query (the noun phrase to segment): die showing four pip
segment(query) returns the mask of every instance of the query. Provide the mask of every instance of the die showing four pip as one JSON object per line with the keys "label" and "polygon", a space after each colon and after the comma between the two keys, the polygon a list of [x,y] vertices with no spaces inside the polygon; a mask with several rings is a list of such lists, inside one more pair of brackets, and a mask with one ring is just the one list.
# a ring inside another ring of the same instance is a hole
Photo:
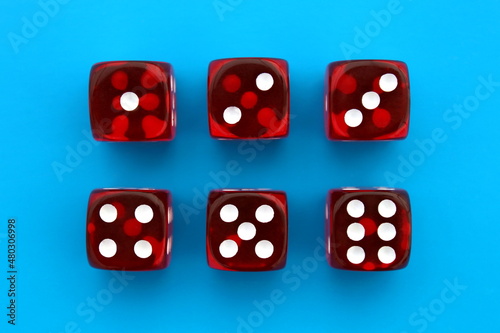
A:
{"label": "die showing four pip", "polygon": [[[331,266],[341,269],[363,271],[379,271],[401,269],[408,264],[411,239],[411,218],[409,197],[405,190],[380,188],[344,188],[330,191],[327,198],[326,219],[327,258]],[[97,268],[114,270],[141,271],[164,269],[169,265],[172,245],[172,218],[171,196],[168,191],[148,189],[97,189],[90,194],[87,219],[87,254],[90,265]],[[101,141],[165,141],[174,139],[176,124],[175,83],[172,65],[162,62],[136,61],[114,61],[95,64],[91,70],[89,90],[89,106],[92,131],[95,139]],[[404,62],[383,60],[360,60],[332,62],[327,69],[325,88],[325,122],[328,139],[345,141],[403,139],[408,135],[410,102],[408,71]],[[210,62],[208,81],[208,115],[210,136],[219,139],[276,139],[288,136],[290,115],[288,65],[285,60],[272,58],[231,58]],[[232,271],[266,271],[282,269],[286,264],[288,223],[286,194],[282,191],[221,189],[210,192],[207,207],[206,250],[208,265],[216,269]]]}
{"label": "die showing four pip", "polygon": [[96,268],[115,270],[138,271],[157,270],[165,268],[169,265],[172,245],[172,217],[171,196],[167,190],[139,189],[97,189],[90,194],[87,217],[87,254],[90,265]]}

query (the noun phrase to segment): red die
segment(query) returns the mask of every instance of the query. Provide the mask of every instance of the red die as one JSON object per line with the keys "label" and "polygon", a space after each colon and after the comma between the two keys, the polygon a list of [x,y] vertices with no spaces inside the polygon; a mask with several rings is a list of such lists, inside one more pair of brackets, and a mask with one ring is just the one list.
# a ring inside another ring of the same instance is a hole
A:
{"label": "red die", "polygon": [[227,139],[281,138],[288,136],[289,124],[289,88],[288,65],[285,60],[269,58],[236,58],[211,61],[209,66],[208,89],[208,108],[210,133],[214,138]]}
{"label": "red die", "polygon": [[358,60],[333,62],[328,66],[326,75],[325,108],[325,118],[327,135],[330,140],[390,140],[403,139],[407,136],[409,128],[409,112],[410,100],[408,71],[405,63],[397,61],[375,60]]}
{"label": "red die", "polygon": [[217,190],[211,192],[208,199],[207,218],[207,237],[206,241],[208,265],[216,269],[236,271],[262,271],[277,270],[282,268],[286,265],[287,242],[287,209],[286,194],[280,191],[258,190]]}
{"label": "red die", "polygon": [[174,139],[176,122],[175,101],[175,84],[172,65],[162,62],[122,61],[96,63],[92,68],[90,76],[89,93],[89,101],[91,125],[93,133],[95,139],[101,141],[164,141]]}
{"label": "red die", "polygon": [[113,270],[139,271],[156,270],[166,268],[170,261],[172,242],[172,218],[171,197],[169,191],[146,189],[98,189],[91,193],[89,201],[87,221],[87,252],[90,265],[97,268]]}
{"label": "red die", "polygon": [[406,267],[409,261],[411,237],[411,217],[409,197],[406,191],[399,189],[366,189],[345,188],[332,190],[328,193],[326,212],[326,224],[327,258],[332,267],[349,270],[370,271],[396,270]]}

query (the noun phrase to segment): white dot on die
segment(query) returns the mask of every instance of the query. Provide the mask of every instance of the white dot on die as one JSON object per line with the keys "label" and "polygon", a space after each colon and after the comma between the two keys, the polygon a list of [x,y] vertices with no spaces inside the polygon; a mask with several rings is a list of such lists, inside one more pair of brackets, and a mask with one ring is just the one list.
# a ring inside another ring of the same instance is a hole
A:
{"label": "white dot on die", "polygon": [[220,211],[220,217],[222,221],[227,222],[232,222],[236,220],[237,219],[239,214],[238,210],[236,206],[231,204],[227,204],[222,207]]}
{"label": "white dot on die", "polygon": [[105,204],[100,208],[99,215],[101,219],[102,220],[107,223],[110,223],[115,221],[118,213],[116,207],[110,204]]}
{"label": "white dot on die", "polygon": [[380,248],[378,252],[378,257],[381,262],[385,264],[389,264],[393,262],[396,258],[396,254],[394,249],[392,247],[386,246],[384,246]]}
{"label": "white dot on die", "polygon": [[397,209],[395,204],[393,201],[388,199],[384,199],[379,203],[378,207],[378,211],[381,216],[385,218],[389,218],[395,215]]}
{"label": "white dot on die", "polygon": [[222,257],[226,258],[230,258],[235,256],[237,254],[238,250],[238,246],[236,242],[232,240],[225,240],[220,244],[219,249],[219,251]]}
{"label": "white dot on die", "polygon": [[396,89],[397,85],[398,85],[398,81],[397,77],[393,74],[392,73],[389,73],[382,75],[379,81],[379,85],[381,89],[385,92],[390,92]]}
{"label": "white dot on die", "polygon": [[358,241],[364,238],[365,234],[365,229],[362,224],[358,223],[353,223],[348,226],[347,230],[347,234],[350,239],[354,241]]}
{"label": "white dot on die", "polygon": [[355,199],[356,200],[351,200],[347,205],[347,211],[350,216],[354,218],[358,218],[362,216],[364,214],[365,208],[363,203],[359,200]]}
{"label": "white dot on die", "polygon": [[223,113],[223,118],[225,122],[232,125],[237,123],[241,120],[242,114],[241,110],[239,108],[234,106],[230,106],[225,109]]}
{"label": "white dot on die", "polygon": [[134,246],[134,251],[137,256],[138,257],[144,259],[150,257],[153,251],[151,243],[145,240],[139,240]]}
{"label": "white dot on die", "polygon": [[264,91],[271,89],[274,83],[274,80],[271,74],[267,73],[262,73],[258,75],[256,79],[256,84],[259,90]]}
{"label": "white dot on die", "polygon": [[272,243],[270,241],[266,240],[262,240],[257,243],[255,247],[255,252],[258,257],[262,259],[265,259],[270,258],[274,251],[274,247]]}
{"label": "white dot on die", "polygon": [[126,111],[132,111],[136,110],[139,105],[139,98],[136,93],[130,92],[125,92],[120,98],[120,104],[122,108]]}
{"label": "white dot on die", "polygon": [[99,245],[99,251],[101,255],[107,258],[111,258],[112,257],[116,254],[117,250],[117,244],[111,239],[104,239]]}
{"label": "white dot on die", "polygon": [[353,246],[348,249],[347,254],[347,258],[350,262],[354,264],[358,264],[364,261],[365,257],[365,252],[362,247],[358,246]]}
{"label": "white dot on die", "polygon": [[351,109],[346,112],[344,116],[344,120],[347,126],[352,127],[356,127],[360,125],[362,123],[363,119],[363,115],[361,111],[356,109]]}
{"label": "white dot on die", "polygon": [[254,238],[256,234],[256,229],[254,225],[252,223],[248,222],[244,222],[238,227],[237,232],[238,236],[243,240],[250,240]]}
{"label": "white dot on die", "polygon": [[389,241],[395,238],[396,234],[396,230],[393,224],[389,223],[383,223],[378,227],[377,231],[379,238],[384,241]]}
{"label": "white dot on die", "polygon": [[139,206],[135,209],[135,218],[141,223],[148,223],[153,219],[154,215],[153,209],[148,205],[144,204]]}
{"label": "white dot on die", "polygon": [[366,93],[362,96],[362,104],[365,108],[370,110],[374,109],[378,107],[380,103],[380,96],[375,92],[371,91]]}
{"label": "white dot on die", "polygon": [[262,206],[258,207],[255,213],[255,216],[258,221],[262,223],[267,223],[271,221],[273,219],[274,215],[274,211],[272,207],[268,205],[260,205]]}

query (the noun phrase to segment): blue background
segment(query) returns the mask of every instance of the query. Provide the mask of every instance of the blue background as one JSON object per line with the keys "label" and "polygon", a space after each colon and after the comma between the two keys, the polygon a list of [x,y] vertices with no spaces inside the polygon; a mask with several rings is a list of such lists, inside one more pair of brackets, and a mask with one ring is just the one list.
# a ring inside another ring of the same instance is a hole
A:
{"label": "blue background", "polygon": [[[287,1],[242,0],[200,1],[121,1],[75,0],[49,8],[36,1],[1,1],[0,33],[2,111],[0,125],[1,158],[0,303],[1,332],[285,332],[289,331],[350,332],[492,332],[500,328],[498,186],[499,157],[500,49],[499,3],[495,1],[460,2],[438,1]],[[328,189],[341,186],[390,186],[406,188],[412,199],[414,233],[411,264],[402,271],[375,273],[346,272],[329,268],[322,256],[324,200]],[[131,273],[118,279],[112,272],[93,269],[87,263],[84,243],[86,205],[90,190],[101,187],[149,187],[170,189],[174,194],[175,232],[172,265],[162,272]],[[173,63],[178,83],[178,134],[172,143],[97,143],[90,139],[87,100],[88,72],[93,63],[106,60],[155,60]],[[323,75],[327,64],[338,59],[394,58],[408,63],[412,88],[412,109],[410,137],[400,142],[348,143],[326,141],[323,126]],[[205,260],[204,192],[214,186],[214,177],[229,187],[267,187],[288,191],[290,220],[288,263],[285,270],[261,273],[226,272],[209,269]],[[209,139],[206,116],[206,79],[208,63],[213,59],[240,56],[268,56],[285,58],[290,64],[292,120],[289,138],[265,143],[223,142]],[[7,325],[6,236],[7,218],[18,219],[18,326]],[[224,177],[225,168],[230,160],[238,161],[238,174]],[[53,168],[65,164],[64,174]],[[190,206],[192,216],[181,213]]]}

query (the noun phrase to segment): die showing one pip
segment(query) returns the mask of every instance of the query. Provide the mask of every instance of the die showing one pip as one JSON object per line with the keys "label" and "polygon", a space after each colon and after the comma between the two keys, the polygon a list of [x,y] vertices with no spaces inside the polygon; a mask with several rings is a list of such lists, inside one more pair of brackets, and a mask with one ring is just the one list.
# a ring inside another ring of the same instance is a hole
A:
{"label": "die showing one pip", "polygon": [[409,196],[406,191],[399,189],[371,188],[362,189],[354,188],[333,189],[328,193],[326,209],[326,225],[327,259],[331,266],[342,269],[364,271],[379,271],[400,269],[406,267],[409,260],[411,240],[411,216]]}
{"label": "die showing one pip", "polygon": [[410,96],[408,70],[406,64],[399,61],[378,60],[335,61],[327,67],[325,85],[325,120],[327,136],[332,140],[354,141],[359,140],[392,140],[403,139],[407,136],[409,128],[410,106]]}
{"label": "die showing one pip", "polygon": [[97,189],[92,192],[89,199],[87,221],[87,254],[90,265],[96,268],[112,270],[138,271],[157,270],[166,268],[170,262],[172,242],[172,219],[171,196],[169,192],[164,190],[142,189]]}
{"label": "die showing one pip", "polygon": [[176,122],[175,97],[175,83],[173,69],[170,64],[163,62],[129,61],[98,62],[91,68],[89,87],[89,103],[91,127],[95,139],[101,141],[164,141],[174,139]]}
{"label": "die showing one pip", "polygon": [[209,66],[208,89],[208,105],[209,129],[212,137],[220,139],[269,139],[287,137],[289,129],[289,86],[288,65],[285,60],[270,58],[231,58],[212,61]]}
{"label": "die showing one pip", "polygon": [[234,271],[266,271],[282,269],[286,265],[288,219],[286,194],[280,191],[260,190],[248,190],[216,190],[211,192],[208,199],[206,246],[208,263],[211,268]]}

